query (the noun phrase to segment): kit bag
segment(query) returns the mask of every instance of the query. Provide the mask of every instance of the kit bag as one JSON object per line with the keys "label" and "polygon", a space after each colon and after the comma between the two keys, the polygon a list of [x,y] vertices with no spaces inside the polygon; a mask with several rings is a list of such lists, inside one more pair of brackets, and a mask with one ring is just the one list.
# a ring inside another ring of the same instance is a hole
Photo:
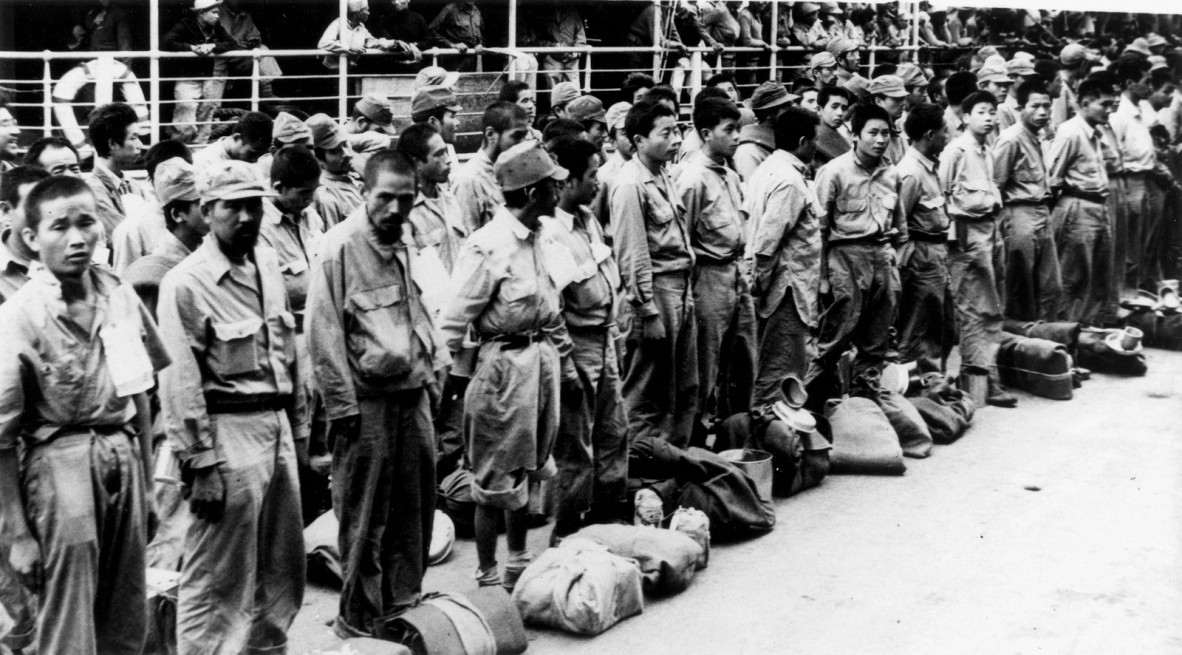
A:
{"label": "kit bag", "polygon": [[939,444],[948,444],[952,443],[961,437],[967,428],[969,422],[951,406],[943,404],[926,397],[917,397],[908,399],[913,405],[928,427],[934,443]]}
{"label": "kit bag", "polygon": [[696,569],[705,569],[708,565],[710,550],[710,526],[709,519],[704,512],[694,508],[679,507],[671,516],[667,527],[669,530],[683,533],[689,536],[697,542],[703,551],[696,562]]}
{"label": "kit bag", "polygon": [[480,610],[466,598],[457,594],[437,593],[425,595],[419,605],[387,621],[380,636],[405,646],[415,655],[497,655],[498,651],[491,624]]}
{"label": "kit bag", "polygon": [[753,532],[767,531],[774,527],[776,518],[771,500],[761,498],[755,482],[745,471],[732,462],[710,451],[691,447],[685,451],[685,456],[695,462],[695,470],[706,475],[700,477],[696,475],[683,485],[677,502],[678,506],[696,508],[705,513],[710,521],[712,533],[719,538],[734,538],[746,536]]}
{"label": "kit bag", "polygon": [[447,514],[454,524],[456,537],[468,539],[473,538],[475,533],[474,525],[476,504],[471,495],[471,472],[463,468],[458,468],[449,474],[439,483],[439,495],[443,511]]}
{"label": "kit bag", "polygon": [[933,437],[925,421],[913,404],[904,396],[892,390],[881,389],[872,397],[881,409],[895,431],[904,456],[915,458],[926,458],[932,453]]}
{"label": "kit bag", "polygon": [[898,436],[884,412],[873,400],[857,397],[848,397],[841,399],[830,400],[826,407],[826,413],[832,432],[833,446],[830,454],[831,472],[835,474],[875,474],[902,475],[906,468]]}
{"label": "kit bag", "polygon": [[1050,322],[1038,321],[1028,322],[1006,319],[1003,324],[1003,330],[1009,333],[1030,338],[1044,339],[1065,345],[1071,352],[1077,345],[1082,325],[1077,322]]}
{"label": "kit bag", "polygon": [[661,594],[674,594],[685,590],[693,580],[703,553],[701,545],[690,536],[680,532],[648,526],[597,524],[585,527],[567,538],[585,539],[604,545],[610,553],[635,560],[639,564],[643,579],[643,587],[646,592]]}
{"label": "kit bag", "polygon": [[794,430],[783,421],[775,417],[770,410],[760,411],[735,413],[719,425],[716,449],[745,448],[764,450],[772,455],[773,473],[773,494],[778,497],[792,496],[802,491],[819,485],[829,472],[831,443],[816,430],[806,433]]}
{"label": "kit bag", "polygon": [[547,549],[523,572],[514,589],[512,597],[522,618],[527,624],[543,626],[583,635],[598,635],[624,619],[642,612],[644,605],[641,570],[635,561],[611,554],[604,546],[588,540],[566,538],[560,547]]}
{"label": "kit bag", "polygon": [[1028,338],[1010,334],[1008,339],[999,347],[996,361],[998,373],[1001,382],[1040,397],[1059,400],[1070,400],[1073,395],[1073,361],[1065,345],[1044,339]]}

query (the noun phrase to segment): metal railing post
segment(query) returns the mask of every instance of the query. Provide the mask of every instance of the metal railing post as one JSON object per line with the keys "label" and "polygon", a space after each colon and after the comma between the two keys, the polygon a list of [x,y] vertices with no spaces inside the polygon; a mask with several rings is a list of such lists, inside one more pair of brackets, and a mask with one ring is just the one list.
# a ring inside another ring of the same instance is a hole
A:
{"label": "metal railing post", "polygon": [[[511,51],[517,49],[517,35],[518,5],[517,0],[509,0],[508,25],[508,47]],[[518,64],[517,57],[510,55],[507,69],[508,73],[508,79],[525,79],[527,76],[523,74],[519,78],[518,73]]]}
{"label": "metal railing post", "polygon": [[260,64],[259,51],[256,47],[253,51],[251,73],[251,111],[259,111],[260,97]]}
{"label": "metal railing post", "polygon": [[778,56],[779,48],[778,42],[779,34],[779,2],[771,2],[771,18],[770,16],[771,27],[769,43],[770,46],[769,65],[770,74],[769,81],[777,81]]}
{"label": "metal railing post", "polygon": [[149,102],[151,139],[153,143],[160,142],[162,117],[160,97],[159,20],[159,0],[150,0],[150,41],[149,48],[151,52],[149,63]]}
{"label": "metal railing post", "polygon": [[[52,54],[48,49],[42,52],[44,57],[43,68],[43,99],[42,103],[43,115],[43,137],[47,137],[51,136],[53,123],[52,110],[52,90],[53,82],[50,65]],[[74,111],[71,106],[70,111]]]}
{"label": "metal railing post", "polygon": [[[345,51],[339,55],[338,64],[338,119],[343,122],[348,118],[347,111],[348,82],[347,78],[348,70],[348,57]],[[347,42],[348,28],[347,20],[348,8],[348,0],[339,0],[339,33],[338,38],[343,48],[347,49],[351,45]]]}
{"label": "metal railing post", "polygon": [[579,58],[582,63],[584,77],[585,81],[583,87],[584,92],[589,93],[592,91],[592,77],[591,52],[589,51]]}
{"label": "metal railing post", "polygon": [[653,19],[653,77],[659,83],[661,80],[661,61],[663,32],[662,28],[661,15],[660,0],[652,0],[654,8]]}
{"label": "metal railing post", "polygon": [[703,53],[695,50],[691,55],[691,66],[690,95],[691,99],[695,98],[702,89],[703,83]]}

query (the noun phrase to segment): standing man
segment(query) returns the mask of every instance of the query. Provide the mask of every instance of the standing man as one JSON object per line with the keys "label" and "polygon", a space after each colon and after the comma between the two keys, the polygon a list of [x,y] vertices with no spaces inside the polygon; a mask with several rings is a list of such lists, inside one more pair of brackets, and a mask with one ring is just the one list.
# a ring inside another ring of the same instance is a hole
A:
{"label": "standing man", "polygon": [[410,162],[398,153],[388,151],[372,156],[367,164],[365,203],[323,237],[318,259],[314,265],[309,302],[310,344],[317,388],[325,401],[333,452],[333,503],[340,525],[339,539],[344,583],[334,631],[340,639],[374,634],[388,617],[412,606],[419,600],[433,524],[435,487],[434,433],[429,388],[435,384],[436,367],[446,365],[446,355],[418,291],[414,255],[403,227],[415,194],[415,177]]}
{"label": "standing man", "polygon": [[890,350],[890,328],[894,321],[900,285],[896,256],[891,243],[906,239],[906,223],[898,204],[899,181],[897,169],[884,158],[891,135],[890,116],[880,106],[863,104],[855,107],[850,121],[855,138],[853,150],[833,160],[818,171],[816,181],[818,201],[821,212],[821,233],[826,261],[822,268],[821,291],[831,293],[832,300],[820,319],[818,354],[804,380],[810,385],[810,396],[819,402],[833,396],[832,379],[826,379],[836,368],[837,361],[850,345],[858,347],[857,372],[880,366]]}
{"label": "standing man", "polygon": [[1107,123],[1116,103],[1114,89],[1103,80],[1089,79],[1080,84],[1078,91],[1079,113],[1059,126],[1051,146],[1048,173],[1049,184],[1057,199],[1051,214],[1051,222],[1055,231],[1063,288],[1062,302],[1059,311],[1059,320],[1095,322],[1108,300],[1111,276],[1119,274],[1120,268],[1113,266],[1110,224],[1107,205],[1109,184],[1102,153],[1102,144],[1098,126]]}
{"label": "standing man", "polygon": [[578,83],[580,53],[576,50],[587,46],[584,22],[577,7],[570,6],[560,0],[549,0],[548,6],[533,8],[525,13],[527,29],[523,33],[522,45],[537,47],[566,48],[568,52],[558,52],[541,55],[541,68],[545,73],[551,87],[564,81]]}
{"label": "standing man", "polygon": [[230,161],[200,172],[201,208],[211,230],[198,249],[163,278],[158,309],[161,330],[174,362],[160,377],[160,394],[167,433],[191,490],[190,507],[195,517],[186,535],[177,612],[178,653],[206,653],[215,643],[222,652],[281,651],[287,646],[287,632],[302,604],[305,570],[297,463],[306,454],[307,436],[295,348],[295,324],[277,257],[272,249],[258,244],[264,198],[270,195],[249,163]]}
{"label": "standing man", "polygon": [[825,49],[837,60],[836,83],[843,84],[853,78],[860,77],[860,53],[858,43],[845,38],[834,38]]}
{"label": "standing man", "polygon": [[[1014,83],[1005,68],[986,65],[976,72],[978,88],[993,95],[999,104],[1004,103]],[[1000,122],[995,120],[993,128],[987,140],[988,145],[992,147],[1001,131]]]}
{"label": "standing man", "polygon": [[483,54],[483,18],[480,10],[476,5],[476,0],[459,0],[445,5],[429,26],[432,39],[439,47],[457,49],[462,56],[471,50],[475,57],[449,57],[453,65],[443,64],[446,69],[467,72],[476,71],[476,59]]}
{"label": "standing man", "polygon": [[945,82],[944,93],[947,103],[945,111],[945,121],[950,139],[956,139],[964,133],[966,124],[961,107],[962,103],[969,95],[977,90],[976,76],[966,71],[960,71],[949,76]]}
{"label": "standing man", "polygon": [[681,202],[665,165],[675,159],[682,141],[673,110],[659,100],[645,99],[633,106],[626,118],[625,129],[637,152],[621,169],[611,191],[610,204],[618,260],[634,319],[627,346],[624,391],[633,438],[662,438],[681,448],[689,444],[695,413],[698,388],[696,321],[690,277],[694,256]]}
{"label": "standing man", "polygon": [[368,157],[375,153],[389,148],[392,142],[391,135],[394,134],[392,109],[388,98],[375,94],[368,94],[357,101],[352,110],[350,117],[344,124],[346,138],[353,153],[352,164],[355,172],[362,175]]}
{"label": "standing man", "polygon": [[[92,113],[89,124],[89,137],[96,153],[93,172],[83,177],[96,198],[99,219],[105,231],[102,243],[108,243],[117,225],[125,219],[129,212],[124,200],[125,196],[134,196],[139,202],[144,199],[143,191],[124,175],[124,171],[134,165],[143,148],[136,127],[140,122],[134,110],[128,105],[121,103],[113,103],[96,108]],[[110,261],[100,252],[98,256],[104,261]]]}
{"label": "standing man", "polygon": [[945,208],[946,201],[937,173],[937,163],[949,139],[941,107],[933,104],[920,104],[911,109],[903,126],[912,145],[898,165],[900,181],[900,207],[906,217],[908,241],[899,250],[901,293],[896,328],[899,335],[899,353],[902,361],[917,361],[921,371],[944,371],[948,355],[956,341],[956,326],[946,243],[949,221]]}
{"label": "standing man", "polygon": [[790,375],[803,379],[816,352],[814,333],[818,323],[819,307],[818,289],[821,272],[821,239],[815,191],[807,177],[816,147],[817,116],[798,108],[789,108],[777,117],[775,125],[777,150],[763,162],[748,182],[745,210],[749,216],[751,239],[747,246],[747,258],[753,261],[753,294],[758,315],[759,366],[754,385],[753,406],[758,407],[785,400],[781,385]]}
{"label": "standing man", "polygon": [[398,151],[405,155],[414,168],[417,181],[417,190],[413,205],[408,215],[409,231],[418,249],[434,248],[448,274],[452,272],[456,260],[467,236],[461,219],[462,211],[455,197],[447,187],[451,164],[442,135],[430,123],[417,123],[404,130],[399,139]]}
{"label": "standing man", "polygon": [[1156,151],[1149,129],[1157,120],[1148,104],[1149,88],[1144,76],[1148,63],[1140,59],[1124,58],[1117,62],[1114,68],[1121,91],[1119,102],[1109,121],[1123,165],[1124,194],[1120,201],[1124,204],[1125,226],[1125,250],[1126,262],[1114,262],[1114,276],[1124,275],[1124,286],[1131,289],[1144,288],[1155,290],[1159,287],[1148,253],[1155,252],[1151,240],[1160,236],[1154,216],[1150,211],[1149,188],[1157,184],[1154,170],[1157,164]]}
{"label": "standing man", "polygon": [[892,129],[885,157],[893,164],[899,164],[906,151],[907,147],[903,137],[897,126],[905,111],[908,94],[901,78],[894,75],[882,75],[871,80],[869,90],[873,103],[885,109],[890,119]]}
{"label": "standing man", "polygon": [[[465,395],[464,420],[465,458],[472,475],[472,497],[476,504],[475,529],[479,565],[475,575],[478,585],[512,588],[532,558],[527,550],[529,482],[551,477],[555,471],[551,452],[559,425],[559,379],[573,383],[578,375],[569,357],[563,363],[554,344],[564,342],[559,292],[544,264],[538,234],[541,216],[553,215],[558,198],[558,183],[568,178],[568,171],[557,166],[539,143],[532,141],[506,149],[494,168],[506,200],[491,221],[470,236],[455,267],[455,294],[443,312],[440,326],[449,349],[454,354],[462,350],[471,326],[481,341],[479,364]],[[509,555],[503,578],[497,569],[497,525],[503,516]]]}
{"label": "standing man", "polygon": [[363,201],[360,182],[352,167],[352,153],[342,128],[328,115],[322,113],[311,116],[306,122],[313,138],[313,153],[321,168],[320,185],[315,194],[314,207],[324,223],[325,229],[329,229],[343,221]]}
{"label": "standing man", "polygon": [[965,122],[965,132],[950,143],[941,156],[939,173],[949,218],[954,222],[955,242],[951,250],[951,271],[963,364],[986,368],[989,372],[988,404],[1001,407],[1015,407],[1018,399],[1007,392],[997,377],[996,356],[1002,330],[1004,303],[1004,286],[999,274],[1006,270],[1004,243],[997,231],[997,216],[1001,201],[994,174],[995,164],[988,146],[996,115],[996,98],[988,92],[978,91],[968,96],[961,106]]}
{"label": "standing man", "polygon": [[751,98],[751,107],[755,114],[756,123],[744,126],[740,132],[740,144],[734,155],[734,168],[743,179],[747,179],[764,160],[775,150],[774,131],[773,127],[775,118],[788,106],[800,97],[789,93],[784,85],[774,82],[765,82],[756,89]]}
{"label": "standing man", "polygon": [[[675,178],[675,188],[682,206],[694,256],[692,278],[697,338],[698,380],[698,410],[702,419],[714,418],[723,419],[750,406],[755,360],[755,319],[748,278],[741,270],[747,224],[743,209],[742,183],[738,174],[727,165],[739,144],[738,131],[739,111],[732,102],[717,97],[698,101],[693,114],[694,128],[703,144],[680,163]],[[696,430],[704,424],[699,420]]]}
{"label": "standing man", "polygon": [[1049,123],[1052,97],[1039,80],[1019,84],[1014,95],[1018,113],[1018,122],[1003,130],[994,147],[994,173],[1003,203],[1000,224],[1005,244],[1006,270],[996,272],[1004,277],[1005,317],[1022,321],[1053,321],[1057,319],[1062,290],[1058,256],[1049,208],[1051,197],[1040,134]]}
{"label": "standing man", "polygon": [[613,105],[606,111],[605,118],[608,130],[608,137],[614,146],[614,152],[608,156],[598,171],[599,191],[592,207],[601,224],[607,231],[606,239],[611,243],[611,235],[614,231],[610,215],[610,189],[623,165],[633,157],[635,147],[628,138],[625,128],[626,117],[632,106],[629,102],[621,102]]}
{"label": "standing man", "polygon": [[223,0],[193,0],[190,12],[173,26],[161,39],[160,46],[161,50],[196,53],[197,59],[185,58],[169,59],[171,66],[166,67],[167,73],[176,78],[174,89],[173,129],[184,142],[205,144],[209,139],[213,112],[220,105],[225,81],[213,79],[214,62],[208,59],[209,55],[222,53],[235,49],[236,42],[220,23],[220,10]]}
{"label": "standing man", "polygon": [[490,221],[504,201],[503,195],[493,172],[494,163],[502,153],[525,140],[529,133],[528,114],[518,105],[503,100],[487,106],[482,117],[483,142],[480,150],[457,170],[451,187],[461,207],[464,211],[463,222],[466,232],[470,234]]}
{"label": "standing man", "polygon": [[28,281],[31,266],[37,259],[37,253],[30,247],[23,234],[26,224],[24,200],[35,185],[49,176],[44,170],[33,166],[22,166],[10,169],[0,174],[0,223],[7,225],[0,234],[0,303],[7,301]]}
{"label": "standing man", "polygon": [[823,165],[850,151],[853,145],[843,134],[844,118],[852,101],[850,92],[840,87],[831,86],[822,89],[818,95],[820,121],[816,129],[815,158],[817,166]]}
{"label": "standing man", "polygon": [[578,376],[561,387],[561,418],[554,453],[558,471],[552,487],[555,521],[551,543],[572,533],[587,523],[611,522],[625,517],[628,449],[628,427],[619,368],[617,315],[621,298],[621,282],[616,259],[604,240],[603,229],[587,205],[598,193],[599,148],[586,140],[565,138],[555,144],[551,153],[570,176],[560,195],[554,218],[543,217],[542,240],[547,269],[555,272],[563,299],[563,317],[569,339],[559,345],[560,354],[567,349]]}
{"label": "standing man", "polygon": [[138,655],[143,649],[147,632],[146,573],[147,498],[151,498],[151,424],[146,393],[152,386],[153,374],[170,364],[153,321],[129,285],[124,285],[104,267],[92,265],[93,251],[102,236],[95,200],[87,185],[75,177],[56,176],[37,183],[28,194],[23,234],[43,266],[0,309],[0,330],[6,338],[0,361],[0,520],[7,559],[25,587],[39,593],[37,652]]}

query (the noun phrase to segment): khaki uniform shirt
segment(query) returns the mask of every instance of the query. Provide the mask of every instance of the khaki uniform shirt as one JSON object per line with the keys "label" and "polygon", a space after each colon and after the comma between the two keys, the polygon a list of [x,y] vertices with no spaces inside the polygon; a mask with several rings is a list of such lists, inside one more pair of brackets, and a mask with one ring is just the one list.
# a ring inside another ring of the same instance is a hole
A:
{"label": "khaki uniform shirt", "polygon": [[641,317],[657,316],[658,312],[653,296],[652,275],[688,271],[692,266],[694,258],[680,200],[667,172],[663,167],[655,176],[635,157],[622,167],[611,192],[610,202],[615,230],[615,247],[621,272],[630,299]]}
{"label": "khaki uniform shirt", "polygon": [[228,150],[229,141],[231,137],[222,137],[215,142],[209,144],[203,148],[194,152],[193,157],[193,165],[196,171],[203,170],[221,161],[228,161],[233,159]]}
{"label": "khaki uniform shirt", "polygon": [[[449,351],[453,353],[460,352],[470,324],[483,339],[501,336],[530,334],[542,330],[552,335],[557,330],[566,330],[562,323],[559,293],[545,267],[537,233],[530,230],[507,209],[502,207],[488,224],[471,235],[461,252],[454,273],[454,295],[442,312],[440,326]],[[551,340],[558,343],[564,340],[551,335]]]}
{"label": "khaki uniform shirt", "polygon": [[483,150],[478,150],[475,155],[456,170],[452,177],[452,190],[463,212],[462,223],[467,234],[471,234],[490,221],[504,203],[504,197],[493,171],[493,162]]}
{"label": "khaki uniform shirt", "polygon": [[293,312],[300,318],[304,310],[308,287],[308,272],[313,264],[317,240],[324,231],[323,222],[312,206],[306,208],[299,217],[284,213],[270,200],[263,200],[264,213],[258,242],[275,250],[278,259]]}
{"label": "khaki uniform shirt", "polygon": [[221,250],[214,234],[208,235],[197,250],[166,275],[162,283],[157,311],[161,331],[173,363],[160,377],[160,393],[166,432],[178,456],[198,469],[222,462],[217,440],[233,435],[218,435],[216,422],[207,411],[206,394],[234,397],[295,395],[295,401],[289,415],[295,439],[307,438],[307,427],[297,418],[304,416],[303,385],[294,383],[298,378],[295,347],[296,325],[274,250],[261,245],[254,248],[253,262],[231,262]]}
{"label": "khaki uniform shirt", "polygon": [[308,305],[308,343],[312,361],[314,382],[323,396],[329,421],[359,413],[359,399],[378,397],[397,391],[421,388],[434,382],[434,371],[446,365],[448,357],[414,280],[414,252],[406,243],[384,244],[376,236],[363,206],[323,236],[312,275]]}
{"label": "khaki uniform shirt", "polygon": [[714,260],[728,262],[742,256],[744,248],[745,217],[742,212],[743,200],[740,177],[735,171],[710,159],[705,153],[696,150],[679,165],[675,179],[675,186],[683,207],[692,247],[698,262]]}
{"label": "khaki uniform shirt", "polygon": [[577,216],[556,207],[555,218],[543,217],[541,230],[544,263],[552,279],[561,292],[564,301],[563,314],[567,327],[605,327],[616,323],[621,285],[620,277],[614,254],[604,241],[602,229],[589,209],[581,206]]}
{"label": "khaki uniform shirt", "polygon": [[899,176],[896,167],[883,158],[874,170],[867,168],[858,158],[855,151],[851,151],[828,163],[816,173],[816,191],[821,213],[821,230],[830,244],[857,239],[885,239],[892,228],[905,235],[906,225],[903,214],[899,208]]}
{"label": "khaki uniform shirt", "polygon": [[314,204],[315,209],[323,221],[325,231],[338,224],[351,214],[356,207],[364,203],[360,180],[350,174],[342,175],[331,174],[323,170],[320,178],[321,184],[316,192]]}
{"label": "khaki uniform shirt", "polygon": [[809,167],[794,155],[778,149],[756,171],[748,182],[745,209],[749,217],[750,237],[747,247],[747,256],[754,261],[754,277],[753,294],[760,317],[769,317],[776,311],[790,289],[799,316],[807,326],[816,327],[819,316],[818,297],[822,248],[818,207],[815,190],[805,176]]}
{"label": "khaki uniform shirt", "polygon": [[1037,203],[1044,201],[1049,195],[1047,170],[1040,141],[1022,123],[1011,125],[1001,133],[993,151],[995,161],[994,176],[996,183],[1000,190],[1004,205],[1014,202]]}
{"label": "khaki uniform shirt", "polygon": [[946,200],[946,210],[949,218],[971,220],[984,218],[1000,208],[1001,195],[994,177],[994,165],[992,153],[986,145],[978,143],[973,135],[967,131],[947,145],[940,158],[939,176]]}
{"label": "khaki uniform shirt", "polygon": [[1108,194],[1108,176],[1102,156],[1103,147],[1099,131],[1087,123],[1080,114],[1059,126],[1052,144],[1048,176],[1049,186],[1053,188],[1066,187],[1089,193]]}
{"label": "khaki uniform shirt", "polygon": [[937,173],[937,163],[911,147],[898,165],[900,181],[900,206],[907,220],[908,234],[920,233],[936,237],[945,235],[949,226],[949,219],[945,211],[945,198]]}
{"label": "khaki uniform shirt", "polygon": [[1118,108],[1111,116],[1109,122],[1115,137],[1123,163],[1126,172],[1151,172],[1156,166],[1156,151],[1149,129],[1156,121],[1154,116],[1148,116],[1140,107],[1129,100],[1127,96],[1122,94]]}
{"label": "khaki uniform shirt", "polygon": [[110,245],[112,252],[113,269],[120,275],[134,262],[149,254],[161,243],[172,237],[166,225],[162,207],[155,201],[145,202],[143,211],[130,215],[116,227],[111,236]]}
{"label": "khaki uniform shirt", "polygon": [[124,196],[134,196],[142,201],[146,200],[146,196],[140,186],[125,176],[118,176],[100,162],[96,162],[91,173],[84,176],[84,180],[95,194],[99,221],[103,224],[108,242],[116,227],[128,216],[129,208],[125,205]]}
{"label": "khaki uniform shirt", "polygon": [[611,243],[613,231],[610,210],[610,191],[615,180],[626,161],[620,153],[617,151],[608,157],[606,161],[599,169],[597,175],[600,184],[600,188],[597,196],[593,202],[592,208],[602,225],[607,226],[607,240]]}
{"label": "khaki uniform shirt", "polygon": [[420,191],[417,195],[408,220],[413,228],[415,246],[421,250],[430,247],[435,249],[444,267],[449,274],[453,271],[455,262],[468,234],[462,222],[462,210],[454,195],[445,186],[438,186],[436,198],[429,198]]}
{"label": "khaki uniform shirt", "polygon": [[112,362],[108,361],[106,340],[139,339],[154,372],[169,366],[169,357],[152,318],[129,285],[121,285],[113,273],[93,265],[89,271],[96,300],[92,325],[87,328],[76,323],[68,312],[58,280],[47,270],[37,265],[27,284],[0,307],[0,331],[6,344],[0,350],[0,450],[13,450],[22,438],[27,446],[49,442],[64,428],[110,428],[124,425],[136,416],[132,396],[118,396],[112,377]]}
{"label": "khaki uniform shirt", "polygon": [[0,235],[0,303],[7,301],[28,281],[31,262],[8,247],[7,243],[11,230],[6,228]]}

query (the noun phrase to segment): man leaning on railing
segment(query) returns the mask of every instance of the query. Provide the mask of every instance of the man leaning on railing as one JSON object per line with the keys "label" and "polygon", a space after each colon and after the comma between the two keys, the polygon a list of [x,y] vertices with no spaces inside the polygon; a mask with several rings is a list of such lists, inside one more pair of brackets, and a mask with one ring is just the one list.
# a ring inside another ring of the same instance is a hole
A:
{"label": "man leaning on railing", "polygon": [[421,61],[422,54],[416,45],[392,39],[385,39],[374,37],[365,25],[370,16],[369,0],[349,0],[347,5],[346,24],[342,29],[339,18],[333,20],[322,35],[317,47],[334,54],[323,57],[323,64],[331,70],[337,70],[339,66],[339,53],[348,53],[350,66],[358,64],[361,56],[369,49],[375,49],[402,55],[400,59],[410,59],[416,62]]}
{"label": "man leaning on railing", "polygon": [[191,12],[174,25],[161,41],[161,49],[168,51],[190,51],[198,55],[198,60],[185,58],[169,60],[172,64],[170,72],[176,79],[173,95],[177,102],[173,115],[173,127],[185,142],[208,143],[211,127],[209,122],[215,109],[220,105],[224,84],[212,79],[214,63],[205,57],[234,49],[236,43],[220,23],[221,0],[193,0]]}

